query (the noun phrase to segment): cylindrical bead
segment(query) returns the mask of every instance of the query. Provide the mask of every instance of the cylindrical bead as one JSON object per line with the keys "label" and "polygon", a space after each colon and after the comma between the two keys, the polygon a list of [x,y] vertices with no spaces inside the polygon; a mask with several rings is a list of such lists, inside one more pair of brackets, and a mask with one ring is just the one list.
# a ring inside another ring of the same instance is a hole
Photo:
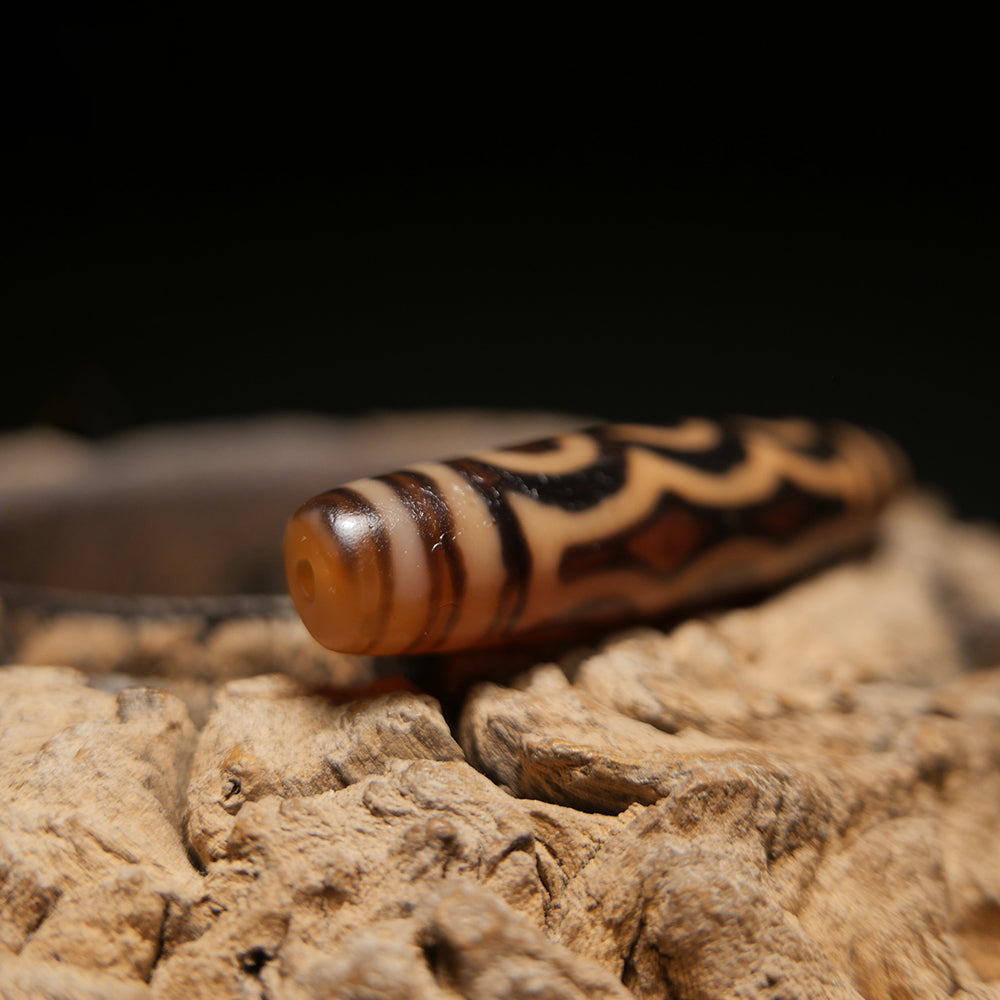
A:
{"label": "cylindrical bead", "polygon": [[579,629],[641,620],[750,589],[775,585],[861,545],[871,537],[877,514],[909,476],[904,458],[890,441],[848,424],[742,418],[713,421],[693,417],[667,427],[608,425],[447,461],[415,464],[397,472],[352,482],[308,500],[291,518],[285,536],[286,575],[295,606],[310,632],[326,647],[347,652],[381,654],[439,652],[560,635]]}

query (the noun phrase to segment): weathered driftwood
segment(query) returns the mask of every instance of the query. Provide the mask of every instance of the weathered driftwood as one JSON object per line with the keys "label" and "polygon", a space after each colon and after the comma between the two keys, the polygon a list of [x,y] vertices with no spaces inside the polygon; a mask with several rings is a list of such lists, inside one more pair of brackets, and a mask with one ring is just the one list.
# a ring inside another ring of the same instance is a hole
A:
{"label": "weathered driftwood", "polygon": [[0,670],[0,997],[695,997],[1000,997],[1000,533],[958,523],[934,502],[919,498],[895,506],[872,556],[830,569],[753,606],[704,616],[666,631],[635,629],[497,681],[478,684],[447,720],[434,697],[404,690],[348,701],[330,695],[330,683],[371,677],[370,662],[316,652],[292,618],[249,615],[206,625],[138,615],[15,615],[6,639],[16,663]]}

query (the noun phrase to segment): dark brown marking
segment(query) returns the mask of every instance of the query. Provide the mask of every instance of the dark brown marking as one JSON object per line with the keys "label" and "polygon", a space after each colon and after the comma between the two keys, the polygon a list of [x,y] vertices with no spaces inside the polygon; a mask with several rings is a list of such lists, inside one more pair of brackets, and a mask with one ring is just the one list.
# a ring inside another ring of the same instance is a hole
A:
{"label": "dark brown marking", "polygon": [[688,504],[671,494],[665,494],[650,513],[615,534],[599,537],[566,549],[560,559],[559,578],[565,582],[572,582],[590,575],[620,569],[630,569],[660,577],[677,571],[708,547],[721,534],[716,518],[701,508]]}
{"label": "dark brown marking", "polygon": [[[385,632],[392,609],[394,584],[389,536],[382,519],[372,503],[351,487],[341,487],[317,498],[337,542],[355,567],[366,556],[376,562],[381,583],[381,587],[375,625],[372,631],[372,637],[362,653],[366,653],[377,646]],[[355,543],[355,538],[338,530],[338,522],[347,517],[359,515],[364,518],[369,531],[360,548]]]}
{"label": "dark brown marking", "polygon": [[532,564],[531,554],[520,524],[506,497],[507,490],[524,491],[519,488],[520,478],[510,472],[473,459],[459,459],[445,463],[457,471],[483,499],[497,527],[505,573],[493,620],[487,635],[503,634],[514,627],[526,604]]}
{"label": "dark brown marking", "polygon": [[691,503],[677,494],[666,491],[650,513],[615,534],[599,537],[566,549],[560,560],[559,575],[564,582],[572,582],[586,576],[618,569],[628,569],[661,578],[680,572],[723,539],[735,537],[759,538],[779,544],[792,543],[808,529],[843,513],[844,503],[838,498],[816,496],[791,483],[781,483],[769,499],[759,503],[730,507],[716,507]]}
{"label": "dark brown marking", "polygon": [[555,436],[504,447],[500,449],[504,452],[526,454],[541,454],[561,450],[564,438],[560,436]]}
{"label": "dark brown marking", "polygon": [[601,445],[602,450],[631,448],[644,450],[696,470],[719,475],[727,473],[745,461],[747,457],[742,435],[738,426],[732,421],[715,422],[720,437],[713,445],[696,449],[673,448],[666,445],[608,435],[609,428],[601,427],[592,428],[588,431]]}
{"label": "dark brown marking", "polygon": [[417,648],[433,649],[449,636],[460,614],[466,586],[466,573],[460,547],[457,542],[452,514],[446,502],[440,495],[432,478],[422,473],[407,470],[378,477],[392,488],[411,514],[425,550],[430,586],[427,614],[423,631],[404,652]]}
{"label": "dark brown marking", "polygon": [[779,542],[791,541],[811,525],[841,513],[844,505],[839,500],[821,497],[784,482],[770,500],[757,507],[747,509],[744,517],[745,523],[744,530],[747,534],[766,538]]}

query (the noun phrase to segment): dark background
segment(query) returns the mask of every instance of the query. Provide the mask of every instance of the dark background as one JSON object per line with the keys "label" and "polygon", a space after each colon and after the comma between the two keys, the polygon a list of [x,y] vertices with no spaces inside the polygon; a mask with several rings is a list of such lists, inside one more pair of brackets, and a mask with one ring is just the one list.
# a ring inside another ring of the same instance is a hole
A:
{"label": "dark background", "polygon": [[9,88],[6,162],[13,167],[4,250],[2,424],[5,430],[42,422],[96,438],[153,422],[293,410],[354,414],[374,410],[461,406],[560,410],[603,418],[655,422],[690,413],[744,412],[844,417],[888,430],[912,454],[920,478],[948,490],[962,513],[1000,518],[1000,483],[995,460],[998,205],[991,115],[977,109],[982,85],[968,65],[957,74],[928,61],[886,68],[882,49],[872,53],[886,78],[860,81],[857,52],[823,60],[807,45],[788,62],[752,47],[746,64],[711,46],[691,53],[686,35],[648,38],[649,26],[632,24],[624,41],[597,30],[587,42],[529,25],[393,26],[393,32],[349,26],[192,20],[153,6],[125,14],[26,25]]}

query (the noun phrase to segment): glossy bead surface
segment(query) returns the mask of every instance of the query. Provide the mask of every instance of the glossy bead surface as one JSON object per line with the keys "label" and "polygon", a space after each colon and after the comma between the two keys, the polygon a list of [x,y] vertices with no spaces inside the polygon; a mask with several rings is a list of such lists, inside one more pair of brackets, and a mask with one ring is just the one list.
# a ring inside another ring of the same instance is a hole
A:
{"label": "glossy bead surface", "polygon": [[719,421],[691,418],[667,427],[607,425],[447,461],[415,464],[397,472],[352,482],[308,500],[290,519],[285,536],[286,575],[294,603],[309,631],[326,647],[347,652],[377,654],[440,652],[569,634],[576,630],[648,619],[676,609],[779,583],[864,544],[871,537],[877,515],[908,478],[906,463],[892,442],[848,424],[742,418]]}

